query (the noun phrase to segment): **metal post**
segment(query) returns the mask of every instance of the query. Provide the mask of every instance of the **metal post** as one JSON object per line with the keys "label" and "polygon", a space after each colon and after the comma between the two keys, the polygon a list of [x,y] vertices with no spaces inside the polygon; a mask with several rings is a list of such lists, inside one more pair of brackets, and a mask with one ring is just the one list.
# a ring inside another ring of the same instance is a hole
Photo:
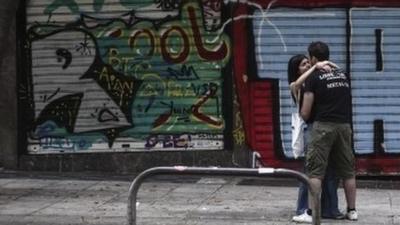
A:
{"label": "metal post", "polygon": [[140,186],[145,179],[154,175],[161,174],[173,174],[177,175],[181,174],[200,175],[214,175],[237,176],[259,176],[263,177],[272,175],[289,176],[295,177],[307,185],[311,193],[314,205],[313,212],[313,225],[320,225],[320,200],[318,195],[311,185],[308,177],[302,173],[293,170],[278,168],[256,168],[258,169],[250,168],[230,168],[208,167],[194,167],[176,166],[174,167],[155,167],[144,171],[138,175],[130,185],[128,198],[127,215],[128,225],[136,225],[136,208],[137,194]]}
{"label": "metal post", "polygon": [[252,164],[251,168],[256,168],[260,167],[256,165],[260,163],[259,159],[260,161],[261,156],[259,152],[255,151],[253,151],[252,154]]}

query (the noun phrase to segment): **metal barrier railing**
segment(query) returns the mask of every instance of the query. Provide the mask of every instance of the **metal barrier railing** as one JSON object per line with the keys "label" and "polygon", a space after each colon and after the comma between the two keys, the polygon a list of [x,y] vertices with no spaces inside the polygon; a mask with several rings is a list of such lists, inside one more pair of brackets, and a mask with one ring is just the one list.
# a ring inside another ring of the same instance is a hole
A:
{"label": "metal barrier railing", "polygon": [[190,175],[212,175],[235,176],[268,176],[272,175],[289,176],[295,177],[308,186],[312,197],[313,205],[313,211],[312,215],[313,219],[312,225],[320,225],[320,200],[319,196],[311,186],[309,178],[304,174],[294,170],[278,168],[230,168],[208,167],[194,167],[176,166],[174,167],[155,167],[144,171],[137,176],[131,184],[129,190],[127,214],[128,225],[136,225],[136,208],[137,194],[140,186],[145,179],[151,176],[162,174],[173,174],[177,175],[181,174]]}

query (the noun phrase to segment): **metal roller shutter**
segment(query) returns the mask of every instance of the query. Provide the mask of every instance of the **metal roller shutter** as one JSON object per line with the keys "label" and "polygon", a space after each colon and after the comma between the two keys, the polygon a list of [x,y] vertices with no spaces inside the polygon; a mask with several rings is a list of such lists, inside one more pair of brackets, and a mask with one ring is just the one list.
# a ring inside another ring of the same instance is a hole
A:
{"label": "metal roller shutter", "polygon": [[28,81],[26,85],[29,92],[26,97],[30,98],[30,115],[32,119],[28,125],[28,149],[30,153],[118,151],[177,150],[215,150],[224,148],[223,135],[225,124],[222,113],[222,101],[223,69],[230,57],[230,42],[228,36],[217,29],[221,26],[221,5],[214,7],[199,4],[195,1],[182,4],[178,1],[129,1],[109,0],[105,1],[87,0],[66,1],[32,0],[27,2],[27,41],[30,55]]}
{"label": "metal roller shutter", "polygon": [[351,64],[353,107],[354,147],[357,153],[364,154],[376,151],[384,151],[387,153],[399,153],[400,135],[400,119],[400,80],[399,75],[400,67],[400,63],[398,55],[400,54],[400,44],[399,40],[400,30],[400,13],[399,9],[393,8],[352,8],[350,13],[352,26],[351,47]]}
{"label": "metal roller shutter", "polygon": [[264,12],[256,10],[254,14],[253,25],[253,29],[257,69],[258,76],[261,78],[269,78],[278,81],[279,85],[279,92],[274,96],[279,96],[280,118],[280,134],[273,134],[280,136],[282,141],[281,146],[286,157],[292,157],[290,144],[291,138],[291,128],[290,121],[293,108],[287,80],[287,65],[289,60],[293,55],[300,54],[308,55],[307,50],[308,45],[314,41],[323,41],[329,44],[331,54],[330,58],[341,67],[345,69],[346,61],[346,10],[334,8],[309,9],[285,8],[275,8]]}

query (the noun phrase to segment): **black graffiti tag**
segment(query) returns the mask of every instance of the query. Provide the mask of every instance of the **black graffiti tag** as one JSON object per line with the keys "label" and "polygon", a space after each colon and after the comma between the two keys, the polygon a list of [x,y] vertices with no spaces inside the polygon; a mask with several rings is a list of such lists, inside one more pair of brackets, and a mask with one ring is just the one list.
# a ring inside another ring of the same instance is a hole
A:
{"label": "black graffiti tag", "polygon": [[70,51],[64,48],[60,48],[56,50],[57,60],[59,62],[61,62],[63,58],[64,59],[64,63],[62,67],[64,69],[65,69],[71,64],[72,60],[72,55]]}

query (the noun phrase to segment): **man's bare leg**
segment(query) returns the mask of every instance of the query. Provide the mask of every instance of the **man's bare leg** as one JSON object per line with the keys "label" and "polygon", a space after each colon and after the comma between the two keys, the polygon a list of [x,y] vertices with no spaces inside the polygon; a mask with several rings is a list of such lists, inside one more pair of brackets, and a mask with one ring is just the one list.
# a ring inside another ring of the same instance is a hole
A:
{"label": "man's bare leg", "polygon": [[[317,212],[316,207],[320,208],[320,199],[321,193],[322,187],[321,189],[322,180],[318,178],[310,178],[311,188],[309,188],[309,194],[308,196],[309,206],[312,210],[313,213],[318,213],[320,214],[320,210]],[[318,200],[317,204],[319,205],[314,205],[314,201],[313,196],[311,192],[311,189],[313,189],[317,195],[318,196]]]}
{"label": "man's bare leg", "polygon": [[351,177],[353,178],[345,179],[343,182],[345,194],[347,205],[347,207],[351,209],[355,209],[356,203],[355,205],[356,199],[356,182],[355,177]]}

